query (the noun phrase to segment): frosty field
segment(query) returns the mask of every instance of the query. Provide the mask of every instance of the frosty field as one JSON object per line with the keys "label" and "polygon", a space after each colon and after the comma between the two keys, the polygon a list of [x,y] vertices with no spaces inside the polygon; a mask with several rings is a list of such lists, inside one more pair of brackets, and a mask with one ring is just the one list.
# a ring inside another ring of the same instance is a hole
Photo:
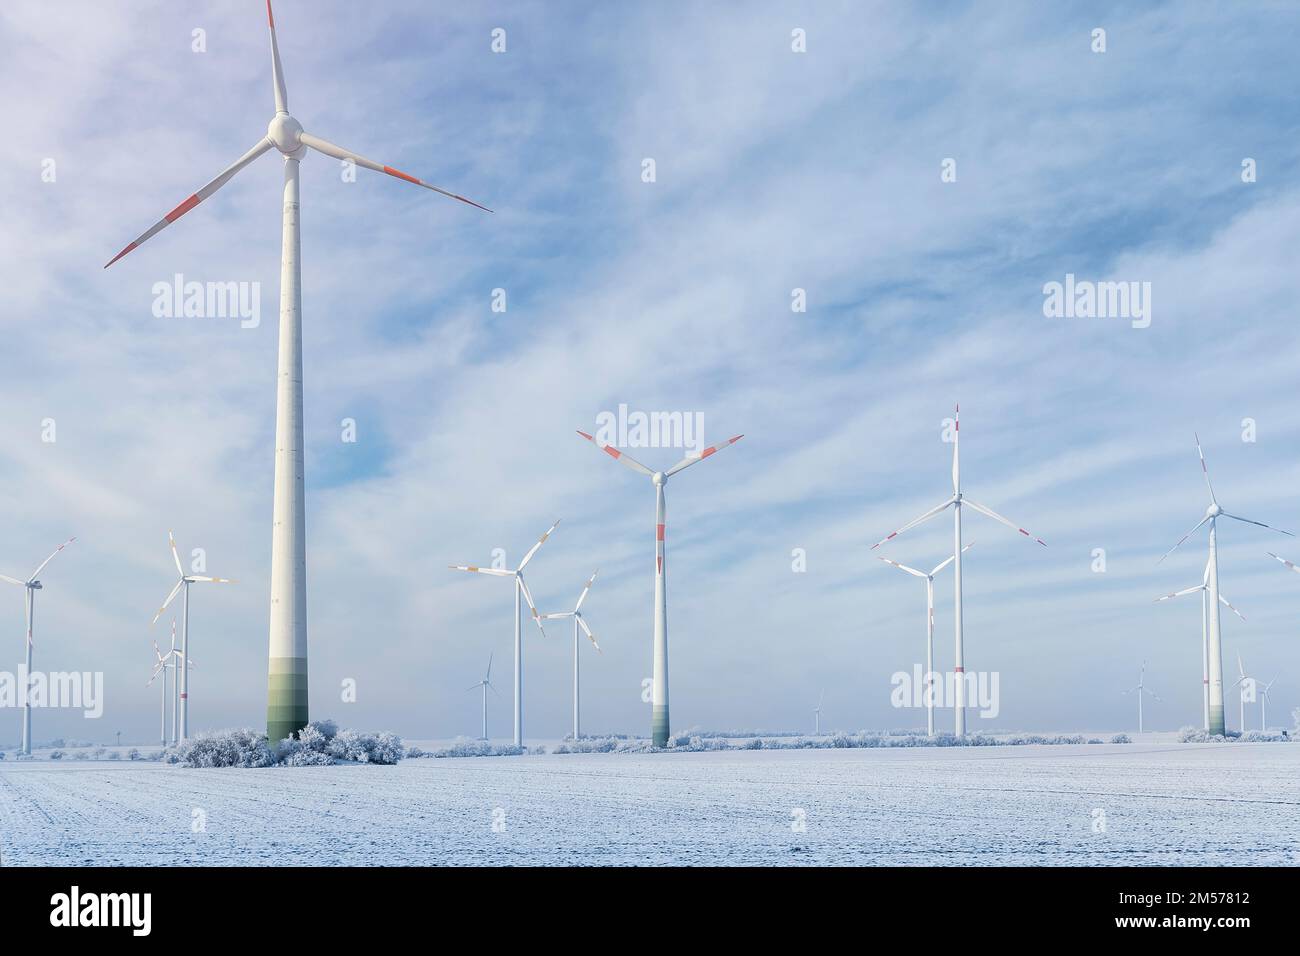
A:
{"label": "frosty field", "polygon": [[[1300,863],[1300,745],[1139,743],[1115,745],[875,750],[742,751],[703,753],[552,755],[509,758],[410,759],[394,767],[358,766],[253,770],[197,770],[144,762],[0,763],[0,851],[5,865],[62,865],[687,864],[1117,865],[1121,864],[1272,865]],[[1096,809],[1104,812],[1105,832],[1093,832]]]}

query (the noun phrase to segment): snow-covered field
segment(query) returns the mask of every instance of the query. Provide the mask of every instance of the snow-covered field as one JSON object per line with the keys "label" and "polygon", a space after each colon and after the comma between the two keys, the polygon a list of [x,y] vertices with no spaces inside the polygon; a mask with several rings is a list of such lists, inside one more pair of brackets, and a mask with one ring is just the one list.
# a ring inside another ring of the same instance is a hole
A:
{"label": "snow-covered field", "polygon": [[706,753],[610,754],[407,760],[394,767],[358,766],[253,770],[197,770],[147,762],[0,762],[0,850],[5,864],[346,864],[722,864],[1103,865],[1126,864],[1300,864],[1300,746],[1285,744],[1139,744],[886,750],[743,751]]}

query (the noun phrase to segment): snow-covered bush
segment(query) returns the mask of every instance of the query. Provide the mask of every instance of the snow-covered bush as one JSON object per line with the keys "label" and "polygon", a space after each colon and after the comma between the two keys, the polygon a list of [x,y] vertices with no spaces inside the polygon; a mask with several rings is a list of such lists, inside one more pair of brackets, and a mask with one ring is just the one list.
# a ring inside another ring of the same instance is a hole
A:
{"label": "snow-covered bush", "polygon": [[404,755],[404,748],[401,739],[390,733],[370,734],[352,730],[342,730],[328,742],[328,752],[337,759],[386,765],[396,764]]}
{"label": "snow-covered bush", "polygon": [[168,754],[169,762],[178,762],[188,767],[199,768],[234,767],[252,768],[273,766],[275,757],[267,743],[265,736],[250,729],[243,728],[201,734],[182,744],[174,755]]}
{"label": "snow-covered bush", "polygon": [[128,759],[134,761],[139,760],[141,756],[139,751],[137,748],[131,747],[127,753]]}
{"label": "snow-covered bush", "polygon": [[59,760],[63,759],[64,755],[64,751],[57,749],[50,751],[49,758],[51,760]]}
{"label": "snow-covered bush", "polygon": [[1110,742],[1113,744],[1128,744],[1132,743],[1131,737],[1124,733],[1119,733],[1112,737]]}
{"label": "snow-covered bush", "polygon": [[411,746],[406,749],[405,757],[413,759],[417,759],[422,757],[425,755],[423,750],[417,746]]}
{"label": "snow-covered bush", "polygon": [[121,753],[117,751],[113,751],[108,754],[108,760],[121,760]]}
{"label": "snow-covered bush", "polygon": [[452,741],[451,745],[447,748],[431,752],[426,752],[423,756],[435,758],[458,757],[502,756],[518,756],[526,753],[523,748],[510,745],[495,745],[488,742],[462,737],[458,737]]}

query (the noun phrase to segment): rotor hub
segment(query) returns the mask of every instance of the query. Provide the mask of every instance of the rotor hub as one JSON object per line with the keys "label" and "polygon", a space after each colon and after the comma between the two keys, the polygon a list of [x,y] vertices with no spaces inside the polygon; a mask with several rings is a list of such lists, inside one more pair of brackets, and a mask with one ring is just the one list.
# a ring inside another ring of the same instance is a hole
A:
{"label": "rotor hub", "polygon": [[1212,518],[1216,517],[1222,513],[1221,507],[1217,503],[1213,503],[1207,508],[1206,515],[1208,518]]}
{"label": "rotor hub", "polygon": [[286,113],[277,113],[268,125],[267,132],[268,138],[276,149],[286,156],[292,156],[300,153],[302,148],[301,139],[303,127],[296,119]]}

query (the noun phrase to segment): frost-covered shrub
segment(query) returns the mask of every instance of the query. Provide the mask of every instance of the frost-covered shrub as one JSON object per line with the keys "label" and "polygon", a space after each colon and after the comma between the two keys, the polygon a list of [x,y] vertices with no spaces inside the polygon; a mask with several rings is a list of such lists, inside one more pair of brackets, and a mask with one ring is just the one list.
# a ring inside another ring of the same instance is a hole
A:
{"label": "frost-covered shrub", "polygon": [[0,751],[0,760],[4,760],[6,756],[6,754],[2,751]]}
{"label": "frost-covered shrub", "polygon": [[745,743],[742,749],[753,750],[758,750],[763,748],[764,744],[762,738],[753,738]]}
{"label": "frost-covered shrub", "polygon": [[97,760],[104,759],[107,752],[107,748],[103,746],[98,746],[91,753],[91,758]]}
{"label": "frost-covered shrub", "polygon": [[411,746],[407,748],[405,755],[408,758],[417,759],[425,756],[424,751],[417,746]]}
{"label": "frost-covered shrub", "polygon": [[1120,733],[1113,736],[1110,742],[1113,744],[1131,744],[1132,742],[1131,738],[1126,733]]}
{"label": "frost-covered shrub", "polygon": [[201,734],[181,745],[174,754],[169,754],[169,762],[179,762],[188,767],[199,768],[234,767],[252,768],[272,766],[276,761],[264,735],[250,729],[244,728]]}
{"label": "frost-covered shrub", "polygon": [[50,751],[49,758],[51,760],[59,760],[63,759],[64,755],[64,751],[57,749]]}
{"label": "frost-covered shrub", "polygon": [[108,760],[121,760],[121,753],[117,751],[113,751],[108,754]]}
{"label": "frost-covered shrub", "polygon": [[510,745],[496,745],[486,742],[463,737],[455,738],[448,748],[426,753],[425,756],[435,758],[458,757],[500,756],[518,756],[525,753],[523,748]]}
{"label": "frost-covered shrub", "polygon": [[284,738],[277,744],[275,755],[276,763],[292,767],[328,765],[337,762],[329,750],[330,743],[338,733],[337,726],[332,720],[311,722],[301,729],[297,737]]}
{"label": "frost-covered shrub", "polygon": [[139,760],[141,756],[139,750],[133,747],[128,750],[127,755],[128,759],[134,761]]}
{"label": "frost-covered shrub", "polygon": [[387,765],[396,763],[401,760],[404,754],[404,749],[401,739],[390,733],[369,734],[351,730],[342,730],[328,742],[328,753],[336,759]]}

